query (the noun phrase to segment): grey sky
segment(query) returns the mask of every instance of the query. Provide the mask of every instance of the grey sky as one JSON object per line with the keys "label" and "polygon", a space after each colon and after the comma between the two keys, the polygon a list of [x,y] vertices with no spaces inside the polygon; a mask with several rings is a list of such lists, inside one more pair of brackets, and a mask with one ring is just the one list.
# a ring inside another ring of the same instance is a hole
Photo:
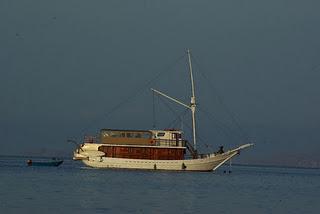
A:
{"label": "grey sky", "polygon": [[[319,1],[281,0],[262,1],[256,0],[192,1],[188,0],[166,1],[88,1],[82,0],[50,1],[46,0],[30,1],[2,0],[0,4],[0,119],[1,154],[69,154],[73,146],[66,143],[68,137],[80,137],[82,128],[89,126],[92,132],[106,127],[147,129],[152,127],[152,94],[146,88],[144,93],[111,116],[92,125],[99,118],[103,117],[110,109],[171,64],[183,54],[186,48],[190,48],[200,67],[217,89],[226,104],[237,116],[242,126],[256,141],[257,146],[244,154],[239,160],[254,163],[298,164],[304,162],[320,161],[320,136],[319,132],[320,122],[320,83],[320,28]],[[187,101],[188,91],[184,92],[189,83],[184,59],[171,68],[173,73],[164,75],[152,86]],[[218,101],[217,95],[202,83],[201,75],[196,72],[198,88],[199,104],[211,110],[215,116],[226,123],[230,123],[230,119]],[[238,144],[232,136],[232,141],[211,135],[215,132],[215,125],[199,114],[200,133],[210,146],[216,148],[221,144],[232,146]],[[170,121],[161,122],[160,117],[167,119],[173,116],[159,109],[159,125],[167,125]],[[173,105],[179,112],[184,110]],[[200,68],[195,64],[195,72]]]}

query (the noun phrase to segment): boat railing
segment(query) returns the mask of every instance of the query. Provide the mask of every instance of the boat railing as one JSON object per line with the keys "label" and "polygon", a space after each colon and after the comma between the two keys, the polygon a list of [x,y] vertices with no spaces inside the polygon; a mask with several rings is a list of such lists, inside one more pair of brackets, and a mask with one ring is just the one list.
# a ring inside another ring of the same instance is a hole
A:
{"label": "boat railing", "polygon": [[152,145],[156,146],[160,146],[177,147],[185,147],[186,145],[186,140],[177,140],[161,139],[154,139]]}
{"label": "boat railing", "polygon": [[[148,142],[152,143],[148,145],[157,146],[175,147],[186,147],[188,144],[186,140],[178,139],[174,140],[168,139],[150,139],[150,141]],[[95,136],[85,135],[84,137],[84,141],[82,141],[86,144],[92,144],[101,143],[97,137]],[[138,144],[136,145],[140,145],[142,144]],[[134,145],[133,143],[132,145]]]}
{"label": "boat railing", "polygon": [[84,138],[84,143],[93,143],[93,144],[98,142],[97,137],[95,136],[85,135]]}
{"label": "boat railing", "polygon": [[191,154],[185,155],[185,159],[203,159],[208,158],[214,156],[214,155],[206,153],[202,153],[204,154],[199,154],[193,155]]}

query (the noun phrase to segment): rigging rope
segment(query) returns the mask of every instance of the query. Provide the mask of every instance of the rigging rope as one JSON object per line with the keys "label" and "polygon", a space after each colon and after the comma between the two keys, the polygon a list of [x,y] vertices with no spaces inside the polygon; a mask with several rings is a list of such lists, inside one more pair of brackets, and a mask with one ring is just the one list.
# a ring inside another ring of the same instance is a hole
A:
{"label": "rigging rope", "polygon": [[[205,140],[198,135],[200,134],[196,134],[197,139],[199,143],[198,147],[200,150],[202,146],[203,148],[203,144],[204,146],[205,144],[206,148],[213,148],[208,144],[207,144]],[[187,124],[189,123],[185,123],[185,125],[189,130],[192,134],[192,132],[193,128],[189,125]]]}
{"label": "rigging rope", "polygon": [[153,129],[157,128],[156,127],[156,116],[155,101],[155,93],[156,92],[152,91],[152,95],[153,107]]}
{"label": "rigging rope", "polygon": [[[141,87],[138,88],[121,102],[119,103],[109,110],[105,116],[97,118],[94,120],[88,125],[80,131],[80,135],[82,134],[90,128],[95,124],[102,120],[104,120],[109,117],[113,113],[123,106],[125,104],[129,102],[135,98],[142,93],[145,89],[145,88],[149,86],[162,75],[167,73],[179,62],[185,57],[185,54],[183,54],[183,55],[179,57],[165,68],[165,69],[158,72],[156,76],[150,80],[146,82],[146,84]],[[79,134],[78,137],[76,138],[80,138]]]}
{"label": "rigging rope", "polygon": [[192,58],[198,68],[198,71],[207,82],[209,86],[210,88],[211,86],[211,90],[215,91],[217,93],[215,93],[217,97],[219,102],[224,108],[227,113],[230,117],[232,121],[236,126],[239,130],[243,138],[248,142],[250,141],[250,138],[248,134],[244,130],[240,124],[239,120],[237,118],[235,113],[231,111],[225,103],[223,99],[219,94],[217,89],[214,86],[214,85],[206,75],[206,74],[201,71],[200,67],[201,67],[195,58],[195,57],[192,56]]}
{"label": "rigging rope", "polygon": [[[216,118],[213,114],[208,111],[203,109],[198,106],[199,112],[204,114],[204,115],[208,116],[212,118],[212,120],[209,120],[216,124],[219,129],[215,129],[217,130],[221,133],[225,135],[225,136],[229,138],[229,140],[233,141],[232,136],[230,133],[231,133],[235,130],[232,129],[226,124]],[[205,117],[208,119],[211,119],[207,117]],[[242,137],[241,134],[240,137]]]}
{"label": "rigging rope", "polygon": [[[179,119],[183,121],[182,122],[184,121],[184,117],[183,117],[189,110],[190,109],[186,109],[179,115],[177,114],[175,110],[173,110],[166,100],[161,97],[162,96],[157,95],[157,96],[162,102],[174,115],[178,115],[176,119],[171,122],[167,127],[171,127],[171,125],[175,124]],[[199,144],[200,142],[199,146],[202,147],[204,144],[206,147],[207,148],[213,148],[208,144],[207,144],[203,138],[201,138],[197,133],[197,137]],[[192,132],[192,128],[188,123],[184,123],[184,124],[190,132]]]}
{"label": "rigging rope", "polygon": [[175,116],[178,115],[176,111],[164,100],[161,96],[157,95],[160,101],[162,101],[162,102]]}
{"label": "rigging rope", "polygon": [[179,115],[178,115],[176,119],[175,118],[172,122],[171,121],[167,127],[174,127],[174,125],[180,121],[181,122],[183,122],[183,118],[189,110],[190,109],[186,109]]}

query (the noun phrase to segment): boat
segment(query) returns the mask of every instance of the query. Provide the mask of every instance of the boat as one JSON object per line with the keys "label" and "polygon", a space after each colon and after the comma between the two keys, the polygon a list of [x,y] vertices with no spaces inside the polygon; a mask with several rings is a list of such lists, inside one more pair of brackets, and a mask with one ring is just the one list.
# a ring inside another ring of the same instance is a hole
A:
{"label": "boat", "polygon": [[48,160],[39,160],[35,161],[30,159],[27,161],[27,165],[30,166],[48,166],[46,167],[52,166],[56,167],[62,164],[63,162],[63,160],[56,159]]}
{"label": "boat", "polygon": [[[183,130],[173,129],[156,130],[152,129],[142,130],[108,129],[101,129],[97,137],[91,136],[85,136],[83,143],[77,146],[73,154],[73,159],[81,161],[87,166],[95,168],[102,168],[146,170],[159,170],[182,171],[213,171],[217,169],[222,165],[233,158],[240,153],[240,151],[254,145],[251,143],[244,144],[225,152],[221,146],[218,152],[203,154],[199,153],[197,149],[196,120],[196,104],[195,87],[192,68],[190,51],[187,50],[191,87],[191,100],[190,104],[186,104],[156,89],[150,89],[155,93],[168,99],[175,103],[187,108],[191,112],[192,130],[192,143],[183,138]],[[76,143],[74,140],[68,140],[71,142]]]}

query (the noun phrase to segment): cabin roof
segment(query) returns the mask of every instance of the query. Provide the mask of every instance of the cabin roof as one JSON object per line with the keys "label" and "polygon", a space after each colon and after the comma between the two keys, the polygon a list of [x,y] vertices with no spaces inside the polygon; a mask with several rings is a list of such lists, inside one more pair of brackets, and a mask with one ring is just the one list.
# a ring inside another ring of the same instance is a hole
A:
{"label": "cabin roof", "polygon": [[152,132],[165,132],[178,133],[182,133],[182,131],[181,130],[173,129],[165,129],[163,130],[149,130]]}
{"label": "cabin roof", "polygon": [[147,130],[140,130],[126,129],[100,129],[100,131],[115,131],[130,132],[147,132],[151,133],[151,131]]}

